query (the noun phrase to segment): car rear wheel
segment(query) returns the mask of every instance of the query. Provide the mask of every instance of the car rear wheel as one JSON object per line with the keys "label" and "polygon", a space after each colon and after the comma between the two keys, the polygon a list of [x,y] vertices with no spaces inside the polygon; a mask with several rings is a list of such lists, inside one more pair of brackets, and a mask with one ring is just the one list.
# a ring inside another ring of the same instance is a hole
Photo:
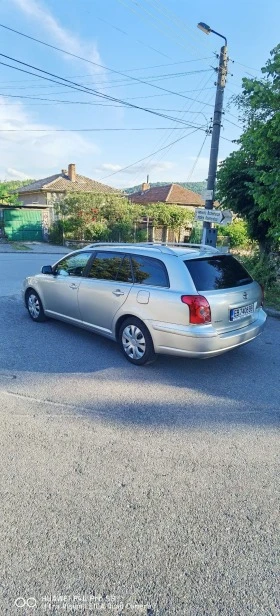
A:
{"label": "car rear wheel", "polygon": [[29,314],[33,321],[42,322],[46,320],[46,318],[41,301],[38,295],[35,291],[31,290],[30,289],[27,293],[26,298],[26,303]]}
{"label": "car rear wheel", "polygon": [[119,342],[123,353],[128,361],[137,365],[142,365],[152,363],[156,360],[152,338],[147,328],[141,320],[131,317],[125,320],[120,328],[119,337]]}

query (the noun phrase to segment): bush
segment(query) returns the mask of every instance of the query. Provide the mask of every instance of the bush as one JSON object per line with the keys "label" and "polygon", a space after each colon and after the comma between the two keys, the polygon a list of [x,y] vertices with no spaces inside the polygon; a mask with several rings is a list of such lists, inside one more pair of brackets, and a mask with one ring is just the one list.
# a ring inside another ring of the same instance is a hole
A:
{"label": "bush", "polygon": [[248,226],[246,222],[242,220],[235,220],[229,225],[225,226],[219,225],[218,228],[218,232],[219,236],[226,236],[229,238],[230,246],[233,247],[242,247],[244,248],[250,245],[250,239],[248,233]]}
{"label": "bush", "polygon": [[58,220],[52,224],[49,230],[49,242],[53,244],[62,245],[63,243],[63,224],[61,220]]}
{"label": "bush", "polygon": [[278,260],[264,253],[261,253],[257,250],[250,255],[243,256],[241,255],[237,255],[239,259],[254,279],[264,286],[265,289],[270,289],[276,284],[277,280],[277,271],[279,267]]}
{"label": "bush", "polygon": [[84,239],[87,241],[105,241],[108,239],[109,235],[109,230],[106,224],[102,222],[94,222],[86,227],[84,231]]}
{"label": "bush", "polygon": [[201,243],[202,233],[202,224],[200,223],[194,223],[191,233],[189,241],[191,243],[197,243],[197,244]]}

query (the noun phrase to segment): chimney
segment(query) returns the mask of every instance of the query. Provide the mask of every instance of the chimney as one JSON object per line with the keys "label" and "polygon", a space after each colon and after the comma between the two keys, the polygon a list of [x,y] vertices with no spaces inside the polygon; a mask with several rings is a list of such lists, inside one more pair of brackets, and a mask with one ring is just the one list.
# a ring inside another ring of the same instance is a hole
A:
{"label": "chimney", "polygon": [[142,187],[141,188],[142,192],[144,192],[150,189],[150,184],[148,183],[142,183]]}
{"label": "chimney", "polygon": [[74,163],[68,165],[68,176],[71,182],[75,182],[76,180],[76,167]]}

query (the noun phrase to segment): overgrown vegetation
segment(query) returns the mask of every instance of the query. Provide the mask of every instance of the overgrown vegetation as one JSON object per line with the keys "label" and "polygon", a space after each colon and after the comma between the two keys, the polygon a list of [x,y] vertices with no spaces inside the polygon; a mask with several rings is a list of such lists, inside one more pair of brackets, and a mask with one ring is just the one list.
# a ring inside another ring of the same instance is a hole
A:
{"label": "overgrown vegetation", "polygon": [[235,253],[235,254],[245,267],[254,279],[258,281],[264,287],[265,301],[265,305],[275,308],[280,310],[280,280],[279,276],[280,270],[280,258],[274,255],[268,255],[256,249],[249,254]]}
{"label": "overgrown vegetation", "polygon": [[60,243],[64,240],[107,241],[144,241],[147,237],[147,232],[142,228],[145,220],[148,226],[160,227],[161,226],[177,231],[184,228],[188,223],[192,221],[194,216],[193,212],[179,206],[171,206],[161,203],[144,206],[130,203],[127,199],[113,195],[97,195],[86,193],[69,194],[62,200],[54,204],[55,209],[58,219],[53,225],[50,231],[50,241],[54,243]]}
{"label": "overgrown vegetation", "polygon": [[229,243],[231,248],[235,248],[237,247],[244,248],[248,248],[251,243],[250,237],[248,231],[248,224],[246,221],[240,220],[233,220],[232,224],[226,226],[218,225],[218,236],[225,236],[229,238]]}

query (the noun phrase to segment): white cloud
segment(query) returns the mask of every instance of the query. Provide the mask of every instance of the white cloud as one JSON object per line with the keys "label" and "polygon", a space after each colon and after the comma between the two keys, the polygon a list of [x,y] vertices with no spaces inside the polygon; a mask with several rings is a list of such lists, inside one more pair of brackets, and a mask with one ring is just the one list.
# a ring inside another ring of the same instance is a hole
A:
{"label": "white cloud", "polygon": [[121,165],[108,163],[103,163],[105,164],[99,165],[101,166],[94,171],[98,173],[99,173],[103,171],[111,171],[113,172],[118,171],[121,169]]}
{"label": "white cloud", "polygon": [[9,168],[6,169],[6,173],[5,175],[6,179],[13,180],[23,180],[28,179],[28,176],[24,173],[15,169],[7,167]]}
{"label": "white cloud", "polygon": [[[54,133],[50,131],[58,127],[42,123],[34,122],[21,103],[6,103],[4,99],[0,97],[0,118],[1,148],[0,179],[11,178],[16,173],[24,177],[40,178],[60,172],[61,168],[66,168],[69,162],[76,162],[78,173],[85,175],[89,174],[94,159],[100,150],[95,143],[76,133]],[[43,133],[32,132],[40,129],[48,131]],[[8,128],[12,132],[5,132]]]}
{"label": "white cloud", "polygon": [[[16,7],[30,19],[37,23],[38,26],[46,31],[49,37],[60,47],[73,54],[86,58],[92,62],[101,63],[101,59],[95,42],[86,43],[82,41],[75,35],[60,25],[47,7],[37,0],[10,0]],[[100,67],[87,64],[89,71],[94,75],[102,73],[103,71]],[[64,59],[73,61],[76,59],[69,57],[71,56],[63,55]]]}
{"label": "white cloud", "polygon": [[99,166],[95,171],[95,172],[100,174],[105,171],[110,171],[114,172],[116,171],[120,171],[120,175],[134,175],[140,172],[144,176],[148,173],[160,173],[174,168],[174,163],[167,161],[163,161],[161,162],[147,163],[147,167],[140,163],[128,168],[121,171],[122,167],[121,165],[109,163],[104,163]]}

